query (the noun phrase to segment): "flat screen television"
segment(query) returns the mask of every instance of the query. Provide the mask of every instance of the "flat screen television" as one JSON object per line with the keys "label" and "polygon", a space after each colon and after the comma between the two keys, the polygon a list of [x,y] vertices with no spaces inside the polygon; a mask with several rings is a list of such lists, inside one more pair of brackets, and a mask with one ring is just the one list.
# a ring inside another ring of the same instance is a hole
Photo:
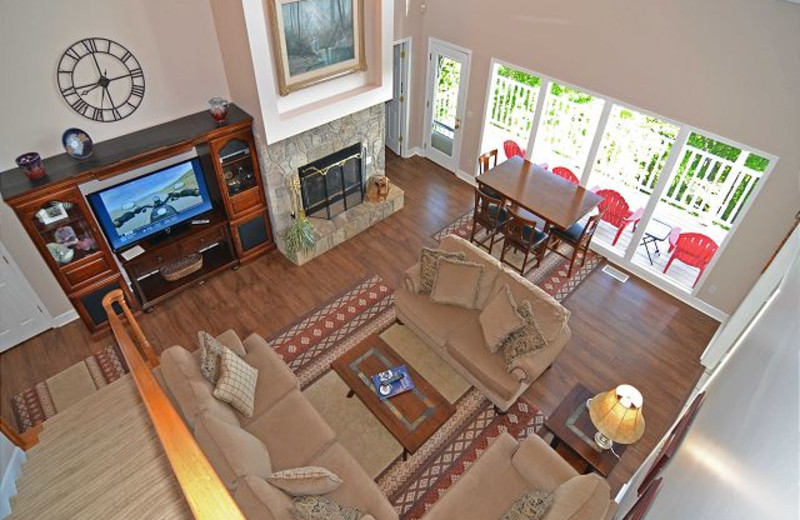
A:
{"label": "flat screen television", "polygon": [[114,251],[128,247],[148,237],[162,232],[211,210],[212,204],[199,158],[194,158],[90,194],[87,197],[102,228]]}

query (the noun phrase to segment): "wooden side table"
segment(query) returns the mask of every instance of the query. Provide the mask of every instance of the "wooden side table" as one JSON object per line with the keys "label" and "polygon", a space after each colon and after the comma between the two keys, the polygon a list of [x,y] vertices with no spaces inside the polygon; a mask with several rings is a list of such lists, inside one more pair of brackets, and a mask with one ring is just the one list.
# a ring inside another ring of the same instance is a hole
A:
{"label": "wooden side table", "polygon": [[584,474],[595,471],[603,476],[607,477],[619,461],[628,446],[615,443],[613,450],[601,450],[594,441],[594,435],[597,430],[592,423],[586,405],[586,401],[597,394],[578,383],[569,393],[545,422],[544,427],[553,434],[553,439],[550,444],[555,450],[561,444],[565,445],[579,456],[587,465]]}

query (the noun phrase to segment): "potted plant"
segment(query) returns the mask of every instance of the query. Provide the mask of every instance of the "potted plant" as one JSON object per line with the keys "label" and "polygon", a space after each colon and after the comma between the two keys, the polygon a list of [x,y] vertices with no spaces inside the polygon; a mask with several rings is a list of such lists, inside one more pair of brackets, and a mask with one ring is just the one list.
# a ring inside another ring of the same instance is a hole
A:
{"label": "potted plant", "polygon": [[299,199],[300,195],[300,189],[299,178],[295,177],[291,181],[289,186],[291,194],[292,218],[292,222],[288,228],[283,232],[282,237],[287,254],[294,256],[313,251],[316,246],[316,239],[313,226],[307,217]]}

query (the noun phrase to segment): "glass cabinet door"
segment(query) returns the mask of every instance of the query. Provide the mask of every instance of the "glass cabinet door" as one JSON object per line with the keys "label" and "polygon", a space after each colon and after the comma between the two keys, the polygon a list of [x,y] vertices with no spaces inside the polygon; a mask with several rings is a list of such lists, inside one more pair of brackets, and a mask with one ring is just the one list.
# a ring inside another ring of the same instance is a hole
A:
{"label": "glass cabinet door", "polygon": [[252,155],[249,143],[247,141],[238,139],[230,139],[219,151],[219,157],[223,179],[230,198],[249,189],[257,185],[253,162],[255,159]]}
{"label": "glass cabinet door", "polygon": [[42,205],[32,216],[36,230],[56,264],[60,267],[66,266],[99,251],[99,245],[83,212],[80,203],[68,200],[52,200]]}

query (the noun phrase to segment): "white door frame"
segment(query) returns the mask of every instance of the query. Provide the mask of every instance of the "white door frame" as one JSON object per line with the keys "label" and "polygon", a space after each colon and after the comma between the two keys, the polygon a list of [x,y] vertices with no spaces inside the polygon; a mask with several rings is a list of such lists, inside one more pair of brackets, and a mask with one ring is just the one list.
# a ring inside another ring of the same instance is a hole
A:
{"label": "white door frame", "polygon": [[401,45],[401,52],[405,52],[405,59],[402,60],[401,68],[402,80],[402,97],[399,113],[400,117],[400,126],[399,138],[400,157],[407,158],[413,155],[408,144],[409,140],[410,122],[410,115],[412,84],[413,56],[413,41],[412,37],[407,37],[394,42],[394,46]]}
{"label": "white door frame", "polygon": [[[425,114],[423,122],[423,147],[426,157],[443,167],[455,173],[459,170],[460,153],[463,142],[463,126],[465,122],[472,53],[472,50],[429,36],[428,47],[428,55],[425,98],[426,99]],[[452,155],[448,160],[445,155],[438,152],[432,151],[430,144],[432,129],[432,107],[433,82],[436,70],[432,58],[434,52],[463,62],[460,78],[458,105],[457,111],[461,124],[461,128],[456,129],[453,145]],[[456,56],[455,53],[460,53],[464,56]]]}

